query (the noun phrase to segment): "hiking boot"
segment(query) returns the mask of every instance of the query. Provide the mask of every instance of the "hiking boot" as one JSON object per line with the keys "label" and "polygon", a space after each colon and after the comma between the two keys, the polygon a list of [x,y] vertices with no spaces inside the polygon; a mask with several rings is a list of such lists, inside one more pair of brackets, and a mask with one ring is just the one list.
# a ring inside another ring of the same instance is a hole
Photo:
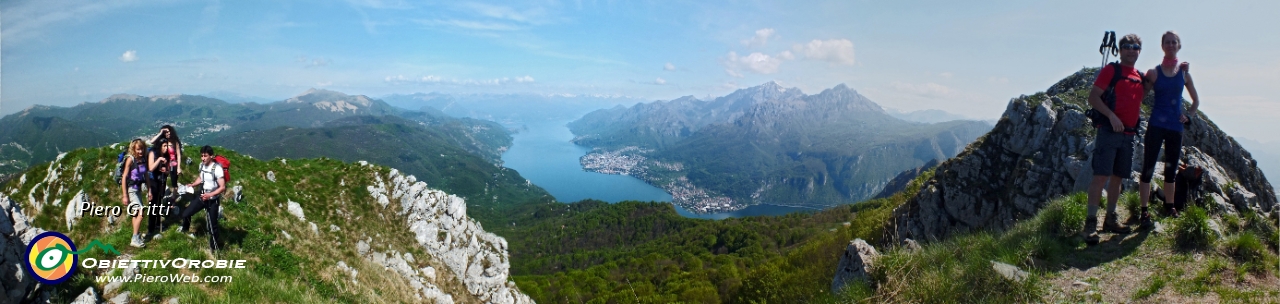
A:
{"label": "hiking boot", "polygon": [[1095,218],[1086,219],[1084,227],[1081,232],[1081,235],[1086,243],[1090,245],[1096,245],[1100,239],[1097,233],[1097,222]]}
{"label": "hiking boot", "polygon": [[134,235],[129,245],[133,247],[140,248],[144,247],[145,245],[141,239],[139,235]]}
{"label": "hiking boot", "polygon": [[1149,213],[1143,213],[1139,219],[1140,223],[1140,229],[1145,230],[1150,230],[1154,228],[1154,223]]}
{"label": "hiking boot", "polygon": [[1108,213],[1105,217],[1104,221],[1103,230],[1104,232],[1117,233],[1123,234],[1132,232],[1131,228],[1120,223],[1118,214],[1112,213]]}

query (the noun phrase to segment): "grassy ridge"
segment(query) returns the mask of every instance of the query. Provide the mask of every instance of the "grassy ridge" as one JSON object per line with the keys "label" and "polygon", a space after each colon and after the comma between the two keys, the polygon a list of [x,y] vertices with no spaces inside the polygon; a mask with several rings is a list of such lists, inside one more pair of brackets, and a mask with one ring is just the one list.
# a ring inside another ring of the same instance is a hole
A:
{"label": "grassy ridge", "polygon": [[[173,224],[157,239],[140,249],[127,246],[131,228],[122,219],[111,225],[102,217],[85,217],[71,229],[67,230],[63,215],[67,204],[78,191],[83,191],[93,203],[121,206],[119,188],[106,182],[118,151],[109,147],[70,151],[58,161],[29,170],[0,188],[21,204],[35,226],[63,232],[80,245],[98,239],[134,259],[247,259],[247,269],[141,269],[141,273],[149,275],[183,274],[232,276],[234,281],[226,283],[124,283],[120,290],[132,292],[131,301],[159,302],[176,297],[181,303],[322,302],[358,303],[417,302],[407,281],[358,255],[355,246],[356,240],[371,240],[372,251],[410,253],[420,258],[410,266],[417,268],[431,266],[438,270],[437,285],[460,302],[475,302],[463,286],[445,267],[430,259],[411,236],[395,206],[384,208],[373,201],[365,187],[379,174],[385,180],[390,169],[385,167],[367,167],[326,158],[261,161],[222,149],[216,150],[233,162],[233,184],[244,186],[246,200],[242,203],[223,201],[223,249],[216,256],[207,250],[206,229],[198,228],[194,240],[178,233]],[[94,283],[97,275],[118,274],[121,270],[80,269],[68,283],[52,286],[54,302],[68,302],[91,284],[101,292],[106,283]],[[286,211],[288,201],[298,202],[305,211],[307,222],[301,221]],[[62,201],[61,205],[48,204],[38,211],[27,202],[28,195],[47,202]],[[339,260],[360,271],[354,282],[349,273],[338,270],[335,266]],[[80,258],[117,258],[95,250]],[[203,212],[194,217],[192,227],[204,227]],[[276,182],[265,179],[268,171],[275,172]],[[190,182],[195,176],[182,176],[181,181]],[[309,224],[314,222],[319,229],[313,232]],[[196,155],[197,150],[190,148],[187,155]],[[59,175],[43,183],[53,172]]]}

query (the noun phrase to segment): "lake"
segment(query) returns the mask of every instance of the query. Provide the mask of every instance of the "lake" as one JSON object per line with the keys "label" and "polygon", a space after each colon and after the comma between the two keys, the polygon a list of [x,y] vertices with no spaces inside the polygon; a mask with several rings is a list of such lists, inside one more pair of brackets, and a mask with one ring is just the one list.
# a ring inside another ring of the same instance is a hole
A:
{"label": "lake", "polygon": [[[573,135],[566,125],[569,121],[539,121],[526,124],[527,129],[513,135],[513,145],[503,155],[504,166],[517,170],[524,178],[546,190],[559,201],[570,203],[590,198],[614,203],[627,200],[671,202],[673,196],[632,176],[604,174],[584,171],[579,162],[579,158],[589,152],[589,148],[576,145],[571,142]],[[695,214],[676,205],[676,213],[689,218],[720,219],[735,217],[769,215],[781,215],[796,212],[813,212],[818,210],[810,208],[772,205],[754,205],[735,212],[707,214]]]}

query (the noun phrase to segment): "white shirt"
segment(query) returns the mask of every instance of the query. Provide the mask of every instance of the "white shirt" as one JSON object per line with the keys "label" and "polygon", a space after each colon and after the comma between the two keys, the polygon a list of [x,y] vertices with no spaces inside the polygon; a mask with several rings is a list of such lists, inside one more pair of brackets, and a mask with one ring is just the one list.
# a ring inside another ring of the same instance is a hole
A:
{"label": "white shirt", "polygon": [[218,188],[218,184],[223,181],[224,175],[221,165],[215,162],[211,162],[207,165],[201,163],[200,169],[200,173],[203,184],[203,188],[206,193],[210,193]]}

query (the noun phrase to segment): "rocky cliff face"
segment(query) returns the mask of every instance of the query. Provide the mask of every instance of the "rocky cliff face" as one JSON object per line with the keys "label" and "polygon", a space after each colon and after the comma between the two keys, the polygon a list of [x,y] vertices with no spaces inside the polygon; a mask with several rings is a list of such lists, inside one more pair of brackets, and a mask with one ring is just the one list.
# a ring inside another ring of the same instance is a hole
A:
{"label": "rocky cliff face", "polygon": [[[938,165],[933,179],[927,181],[918,194],[894,212],[890,239],[918,239],[933,240],[972,230],[1007,228],[1017,221],[1031,217],[1053,197],[1086,190],[1092,175],[1090,164],[1094,130],[1083,113],[1088,108],[1086,99],[1097,69],[1084,69],[1060,81],[1046,92],[1012,99],[995,128],[968,147],[966,151]],[[1206,168],[1205,187],[1213,203],[1226,206],[1228,211],[1248,209],[1270,212],[1276,205],[1274,189],[1256,165],[1256,161],[1232,138],[1217,128],[1204,113],[1196,113],[1196,117],[1184,132],[1183,162]],[[1143,148],[1139,136],[1133,143],[1135,150],[1131,179],[1125,182],[1125,190],[1136,189]],[[1156,178],[1162,179],[1162,165],[1157,165]],[[1140,135],[1145,134],[1146,122],[1139,125]]]}
{"label": "rocky cliff face", "polygon": [[[4,292],[0,297],[0,302],[7,303],[19,303],[35,297],[34,291],[37,283],[24,269],[23,262],[27,255],[26,250],[27,246],[34,237],[45,231],[42,229],[31,226],[30,221],[18,203],[12,200],[4,194],[0,194],[0,287]],[[44,298],[49,297],[45,293]]]}

